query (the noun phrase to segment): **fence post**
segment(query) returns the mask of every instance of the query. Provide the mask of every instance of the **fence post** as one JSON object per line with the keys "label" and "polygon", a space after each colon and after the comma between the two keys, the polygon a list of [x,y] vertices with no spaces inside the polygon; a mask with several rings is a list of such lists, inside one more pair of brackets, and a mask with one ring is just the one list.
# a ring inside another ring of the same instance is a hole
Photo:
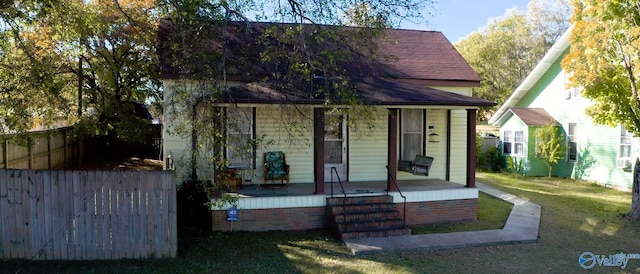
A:
{"label": "fence post", "polygon": [[8,169],[8,141],[9,140],[5,139],[3,141],[3,152],[2,150],[3,155],[3,159],[4,169]]}
{"label": "fence post", "polygon": [[53,167],[52,160],[52,147],[51,143],[52,141],[51,134],[48,134],[47,137],[47,142],[48,158],[47,156],[48,162],[48,168],[50,171]]}

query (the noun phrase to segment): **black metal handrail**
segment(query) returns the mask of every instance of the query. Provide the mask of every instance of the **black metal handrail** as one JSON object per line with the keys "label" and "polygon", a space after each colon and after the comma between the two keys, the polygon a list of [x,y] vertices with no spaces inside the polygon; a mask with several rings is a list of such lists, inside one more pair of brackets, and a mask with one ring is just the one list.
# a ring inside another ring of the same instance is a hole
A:
{"label": "black metal handrail", "polygon": [[[386,167],[388,171],[388,178],[390,178],[392,183],[394,184],[396,189],[401,197],[404,199],[403,208],[403,226],[406,226],[406,200],[407,200],[406,196],[403,195],[395,179],[390,173],[389,166],[386,166]],[[386,190],[388,196],[389,191],[388,187]]]}
{"label": "black metal handrail", "polygon": [[[334,177],[333,178],[334,172],[337,178],[341,188],[344,198],[348,198],[345,190],[344,189],[343,185],[336,168],[335,167],[331,167],[331,182],[330,180],[331,188],[331,195],[332,199],[334,196],[333,187]],[[346,206],[345,199],[342,199],[342,208],[343,224],[345,224],[345,233],[347,228],[346,223],[346,211],[345,213]]]}
{"label": "black metal handrail", "polygon": [[334,197],[333,185],[334,179],[333,175],[335,174],[337,178],[344,196],[346,198],[347,196],[345,191],[341,180],[337,171],[336,167],[331,167],[331,182],[330,180],[331,188],[331,197]]}

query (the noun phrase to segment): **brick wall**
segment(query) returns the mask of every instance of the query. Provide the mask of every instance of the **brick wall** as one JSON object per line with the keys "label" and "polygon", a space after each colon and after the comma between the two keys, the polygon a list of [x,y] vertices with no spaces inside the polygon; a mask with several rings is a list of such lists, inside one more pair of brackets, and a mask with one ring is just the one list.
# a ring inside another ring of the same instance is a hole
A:
{"label": "brick wall", "polygon": [[[326,224],[325,211],[325,207],[306,207],[302,208],[285,208],[263,209],[238,209],[238,220],[233,225],[233,231],[259,231],[282,230],[286,231],[295,230],[308,230],[324,228]],[[212,227],[213,231],[230,231],[230,222],[226,220],[226,209],[219,211],[213,211],[212,216]]]}
{"label": "brick wall", "polygon": [[[464,199],[462,200],[430,201],[426,202],[417,202],[407,203],[407,208],[406,219],[407,225],[416,225],[465,221],[472,221],[477,219],[477,199]],[[402,214],[403,210],[403,203],[397,203],[394,208]]]}

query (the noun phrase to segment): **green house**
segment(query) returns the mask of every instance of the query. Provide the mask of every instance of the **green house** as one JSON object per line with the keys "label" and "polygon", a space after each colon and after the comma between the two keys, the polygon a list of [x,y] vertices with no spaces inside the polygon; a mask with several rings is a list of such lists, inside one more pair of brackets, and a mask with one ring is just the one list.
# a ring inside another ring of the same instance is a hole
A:
{"label": "green house", "polygon": [[591,100],[581,97],[581,88],[567,88],[569,76],[561,67],[560,63],[569,51],[569,35],[571,30],[567,30],[552,47],[538,64],[494,115],[490,118],[489,123],[500,128],[501,149],[503,153],[521,164],[521,173],[527,176],[547,176],[547,168],[543,161],[536,157],[536,145],[535,131],[542,126],[551,123],[560,127],[565,140],[566,150],[565,156],[554,167],[551,175],[592,181],[616,188],[627,189],[632,188],[632,167],[636,158],[637,140],[622,126],[612,127],[595,124],[585,112],[586,108],[591,105]]}

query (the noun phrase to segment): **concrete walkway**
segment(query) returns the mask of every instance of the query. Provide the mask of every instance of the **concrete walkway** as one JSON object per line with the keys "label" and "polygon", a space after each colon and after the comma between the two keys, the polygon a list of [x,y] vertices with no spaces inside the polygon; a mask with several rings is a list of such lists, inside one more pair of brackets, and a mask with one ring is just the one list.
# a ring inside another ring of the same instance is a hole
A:
{"label": "concrete walkway", "polygon": [[424,250],[431,250],[468,247],[501,243],[509,243],[532,242],[537,240],[540,221],[541,208],[539,205],[526,201],[515,196],[501,191],[478,182],[476,185],[480,191],[508,202],[514,205],[507,221],[503,229],[478,231],[398,236],[394,237],[376,238],[348,239],[344,241],[348,248],[351,249],[354,255],[358,255],[381,252],[407,251]]}

